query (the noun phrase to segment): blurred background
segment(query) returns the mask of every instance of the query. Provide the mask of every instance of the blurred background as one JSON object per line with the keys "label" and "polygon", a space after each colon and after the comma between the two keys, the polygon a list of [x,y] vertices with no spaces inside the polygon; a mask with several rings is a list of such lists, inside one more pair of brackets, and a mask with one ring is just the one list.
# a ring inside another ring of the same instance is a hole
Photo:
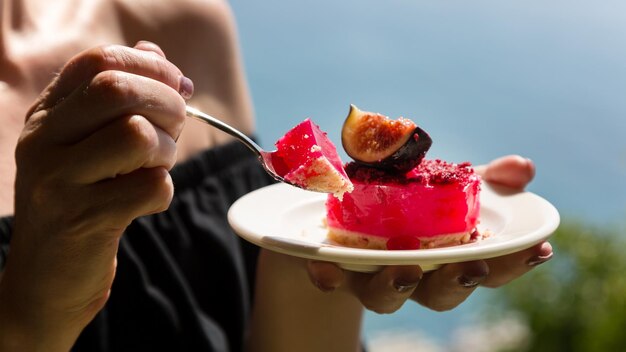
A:
{"label": "blurred background", "polygon": [[365,336],[371,351],[610,351],[626,349],[626,275],[625,239],[626,222],[626,3],[619,1],[444,1],[399,0],[395,1],[350,0],[250,1],[232,0],[231,5],[237,19],[244,58],[258,121],[258,136],[262,145],[269,148],[285,131],[310,116],[340,148],[340,130],[351,102],[364,110],[411,118],[431,134],[434,142],[428,157],[480,164],[506,154],[519,154],[531,158],[537,165],[537,177],[528,189],[550,200],[561,212],[562,224],[553,239],[557,257],[517,281],[498,290],[479,289],[466,303],[451,312],[435,313],[410,303],[391,316],[367,313],[364,325]]}

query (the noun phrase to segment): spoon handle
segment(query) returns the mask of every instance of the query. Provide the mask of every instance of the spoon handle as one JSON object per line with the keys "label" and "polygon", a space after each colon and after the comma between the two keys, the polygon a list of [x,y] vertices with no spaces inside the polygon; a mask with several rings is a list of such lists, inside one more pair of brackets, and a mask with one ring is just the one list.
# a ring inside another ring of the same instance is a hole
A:
{"label": "spoon handle", "polygon": [[224,132],[227,133],[236,138],[240,141],[247,147],[254,152],[260,157],[263,149],[252,140],[240,131],[225,123],[212,116],[205,113],[193,107],[187,106],[186,111],[187,116],[208,124],[219,129]]}

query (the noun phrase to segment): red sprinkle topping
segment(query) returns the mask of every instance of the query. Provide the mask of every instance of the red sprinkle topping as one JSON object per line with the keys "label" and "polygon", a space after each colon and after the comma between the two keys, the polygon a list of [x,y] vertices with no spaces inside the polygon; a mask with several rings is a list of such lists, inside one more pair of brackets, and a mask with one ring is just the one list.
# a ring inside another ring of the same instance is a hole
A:
{"label": "red sprinkle topping", "polygon": [[418,166],[404,174],[399,174],[389,173],[385,171],[351,162],[345,165],[346,171],[350,179],[366,183],[396,183],[403,184],[416,182],[424,184],[440,184],[438,185],[461,183],[467,183],[474,174],[474,170],[469,162],[465,162],[457,164],[444,161],[438,159],[430,160],[424,159]]}
{"label": "red sprinkle topping", "polygon": [[481,235],[477,228],[476,228],[471,232],[470,237],[470,241],[474,241],[480,237]]}

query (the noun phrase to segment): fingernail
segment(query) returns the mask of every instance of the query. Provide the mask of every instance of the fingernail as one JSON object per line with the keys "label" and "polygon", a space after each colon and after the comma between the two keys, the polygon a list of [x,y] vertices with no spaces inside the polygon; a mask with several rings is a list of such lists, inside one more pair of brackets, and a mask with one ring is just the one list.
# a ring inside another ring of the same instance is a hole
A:
{"label": "fingernail", "polygon": [[155,45],[154,43],[146,40],[138,40],[140,41],[136,42],[135,47],[141,45]]}
{"label": "fingernail", "polygon": [[181,76],[180,81],[179,88],[179,92],[181,96],[185,99],[189,99],[192,97],[194,90],[194,85],[191,79],[188,78],[184,76]]}
{"label": "fingernail", "polygon": [[396,267],[394,271],[392,284],[395,290],[399,293],[403,293],[411,291],[417,287],[422,278],[423,273],[420,267]]}
{"label": "fingernail", "polygon": [[486,278],[489,273],[489,269],[485,262],[479,261],[465,263],[465,267],[461,275],[457,277],[457,282],[463,287],[468,288],[472,288],[477,286]]}
{"label": "fingernail", "polygon": [[467,288],[471,288],[475,287],[479,285],[479,282],[476,280],[472,278],[463,275],[459,277],[458,278],[457,280],[460,285]]}
{"label": "fingernail", "polygon": [[528,158],[525,158],[525,160],[528,166],[534,166],[534,161],[533,163],[532,159]]}
{"label": "fingernail", "polygon": [[462,286],[468,288],[472,288],[478,286],[484,279],[488,275],[488,271],[482,270],[472,270],[475,272],[463,274],[457,278],[458,283]]}
{"label": "fingernail", "polygon": [[416,288],[419,282],[420,281],[412,282],[408,282],[401,280],[396,280],[392,283],[396,291],[400,293],[404,293],[408,291],[412,290]]}
{"label": "fingernail", "polygon": [[531,159],[527,158],[524,160],[526,160],[527,166],[531,177],[534,177],[535,173],[535,165],[533,161]]}
{"label": "fingernail", "polygon": [[327,286],[316,280],[315,285],[320,291],[327,293],[333,292],[336,288],[337,287],[331,286]]}
{"label": "fingernail", "polygon": [[527,261],[527,265],[532,266],[536,266],[546,262],[550,260],[553,256],[552,252],[551,254],[544,256],[538,256],[532,257]]}

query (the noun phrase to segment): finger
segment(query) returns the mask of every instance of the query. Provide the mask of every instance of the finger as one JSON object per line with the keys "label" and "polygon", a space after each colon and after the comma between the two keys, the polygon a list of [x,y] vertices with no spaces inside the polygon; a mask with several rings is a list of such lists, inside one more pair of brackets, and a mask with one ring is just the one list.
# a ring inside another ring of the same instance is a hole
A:
{"label": "finger", "polygon": [[323,292],[331,292],[338,288],[343,284],[344,278],[343,270],[333,263],[320,261],[307,261],[307,269],[311,282]]}
{"label": "finger", "polygon": [[90,197],[92,208],[86,216],[94,230],[125,228],[133,220],[138,217],[163,211],[169,207],[173,194],[173,186],[171,178],[166,169],[157,167],[148,169],[138,169],[129,174],[119,176],[113,179],[106,180],[91,186],[85,192],[85,197]]}
{"label": "finger", "polygon": [[77,142],[121,116],[138,115],[144,116],[154,124],[176,139],[185,123],[185,102],[175,91],[165,84],[146,77],[119,71],[106,71],[98,74],[80,91],[76,91],[59,104],[49,113],[43,126],[54,143],[69,144]]}
{"label": "finger", "polygon": [[[189,87],[182,73],[177,67],[160,55],[154,55],[153,52],[116,45],[107,45],[93,48],[82,52],[70,59],[61,71],[60,75],[50,85],[40,99],[30,111],[47,109],[55,105],[63,98],[71,94],[76,87],[82,86],[85,82],[89,81],[100,72],[107,71],[121,71],[143,76],[162,82],[178,92],[183,91]],[[190,91],[184,94],[189,95]]]}
{"label": "finger", "polygon": [[[137,43],[134,47],[136,49],[154,53],[166,59],[166,56],[162,49],[156,44],[152,42],[143,40]],[[194,90],[194,85],[190,78],[189,80],[186,76],[182,76],[180,81],[179,92],[183,98],[187,100],[191,98],[193,94]]]}
{"label": "finger", "polygon": [[149,41],[141,40],[135,44],[134,48],[139,50],[150,51],[155,53],[164,58],[166,58],[166,55],[158,45],[154,43]]}
{"label": "finger", "polygon": [[490,269],[483,260],[469,262],[448,264],[435,271],[426,273],[412,296],[417,302],[430,309],[437,311],[446,311],[454,308],[464,301],[486,277]]}
{"label": "finger", "polygon": [[116,119],[116,120],[71,148],[68,148],[67,158],[74,161],[64,168],[68,178],[77,183],[88,184],[126,174],[140,168],[146,168],[163,167],[169,170],[173,167],[176,161],[176,144],[174,138],[158,127],[152,124],[145,118],[139,115],[133,115]]}
{"label": "finger", "polygon": [[378,313],[392,313],[399,309],[412,294],[418,285],[422,277],[422,269],[418,266],[388,266],[374,275],[355,273],[351,284],[354,292],[366,308]]}
{"label": "finger", "polygon": [[530,159],[524,158],[518,155],[511,155],[496,159],[491,162],[485,167],[480,167],[476,168],[477,172],[481,173],[483,178],[486,182],[498,184],[516,189],[523,189],[534,178],[535,172],[535,168],[534,164]]}
{"label": "finger", "polygon": [[499,287],[519,277],[532,269],[538,265],[550,260],[553,256],[552,246],[547,241],[525,250],[504,256],[485,260],[490,269],[488,277],[480,284],[487,287]]}

